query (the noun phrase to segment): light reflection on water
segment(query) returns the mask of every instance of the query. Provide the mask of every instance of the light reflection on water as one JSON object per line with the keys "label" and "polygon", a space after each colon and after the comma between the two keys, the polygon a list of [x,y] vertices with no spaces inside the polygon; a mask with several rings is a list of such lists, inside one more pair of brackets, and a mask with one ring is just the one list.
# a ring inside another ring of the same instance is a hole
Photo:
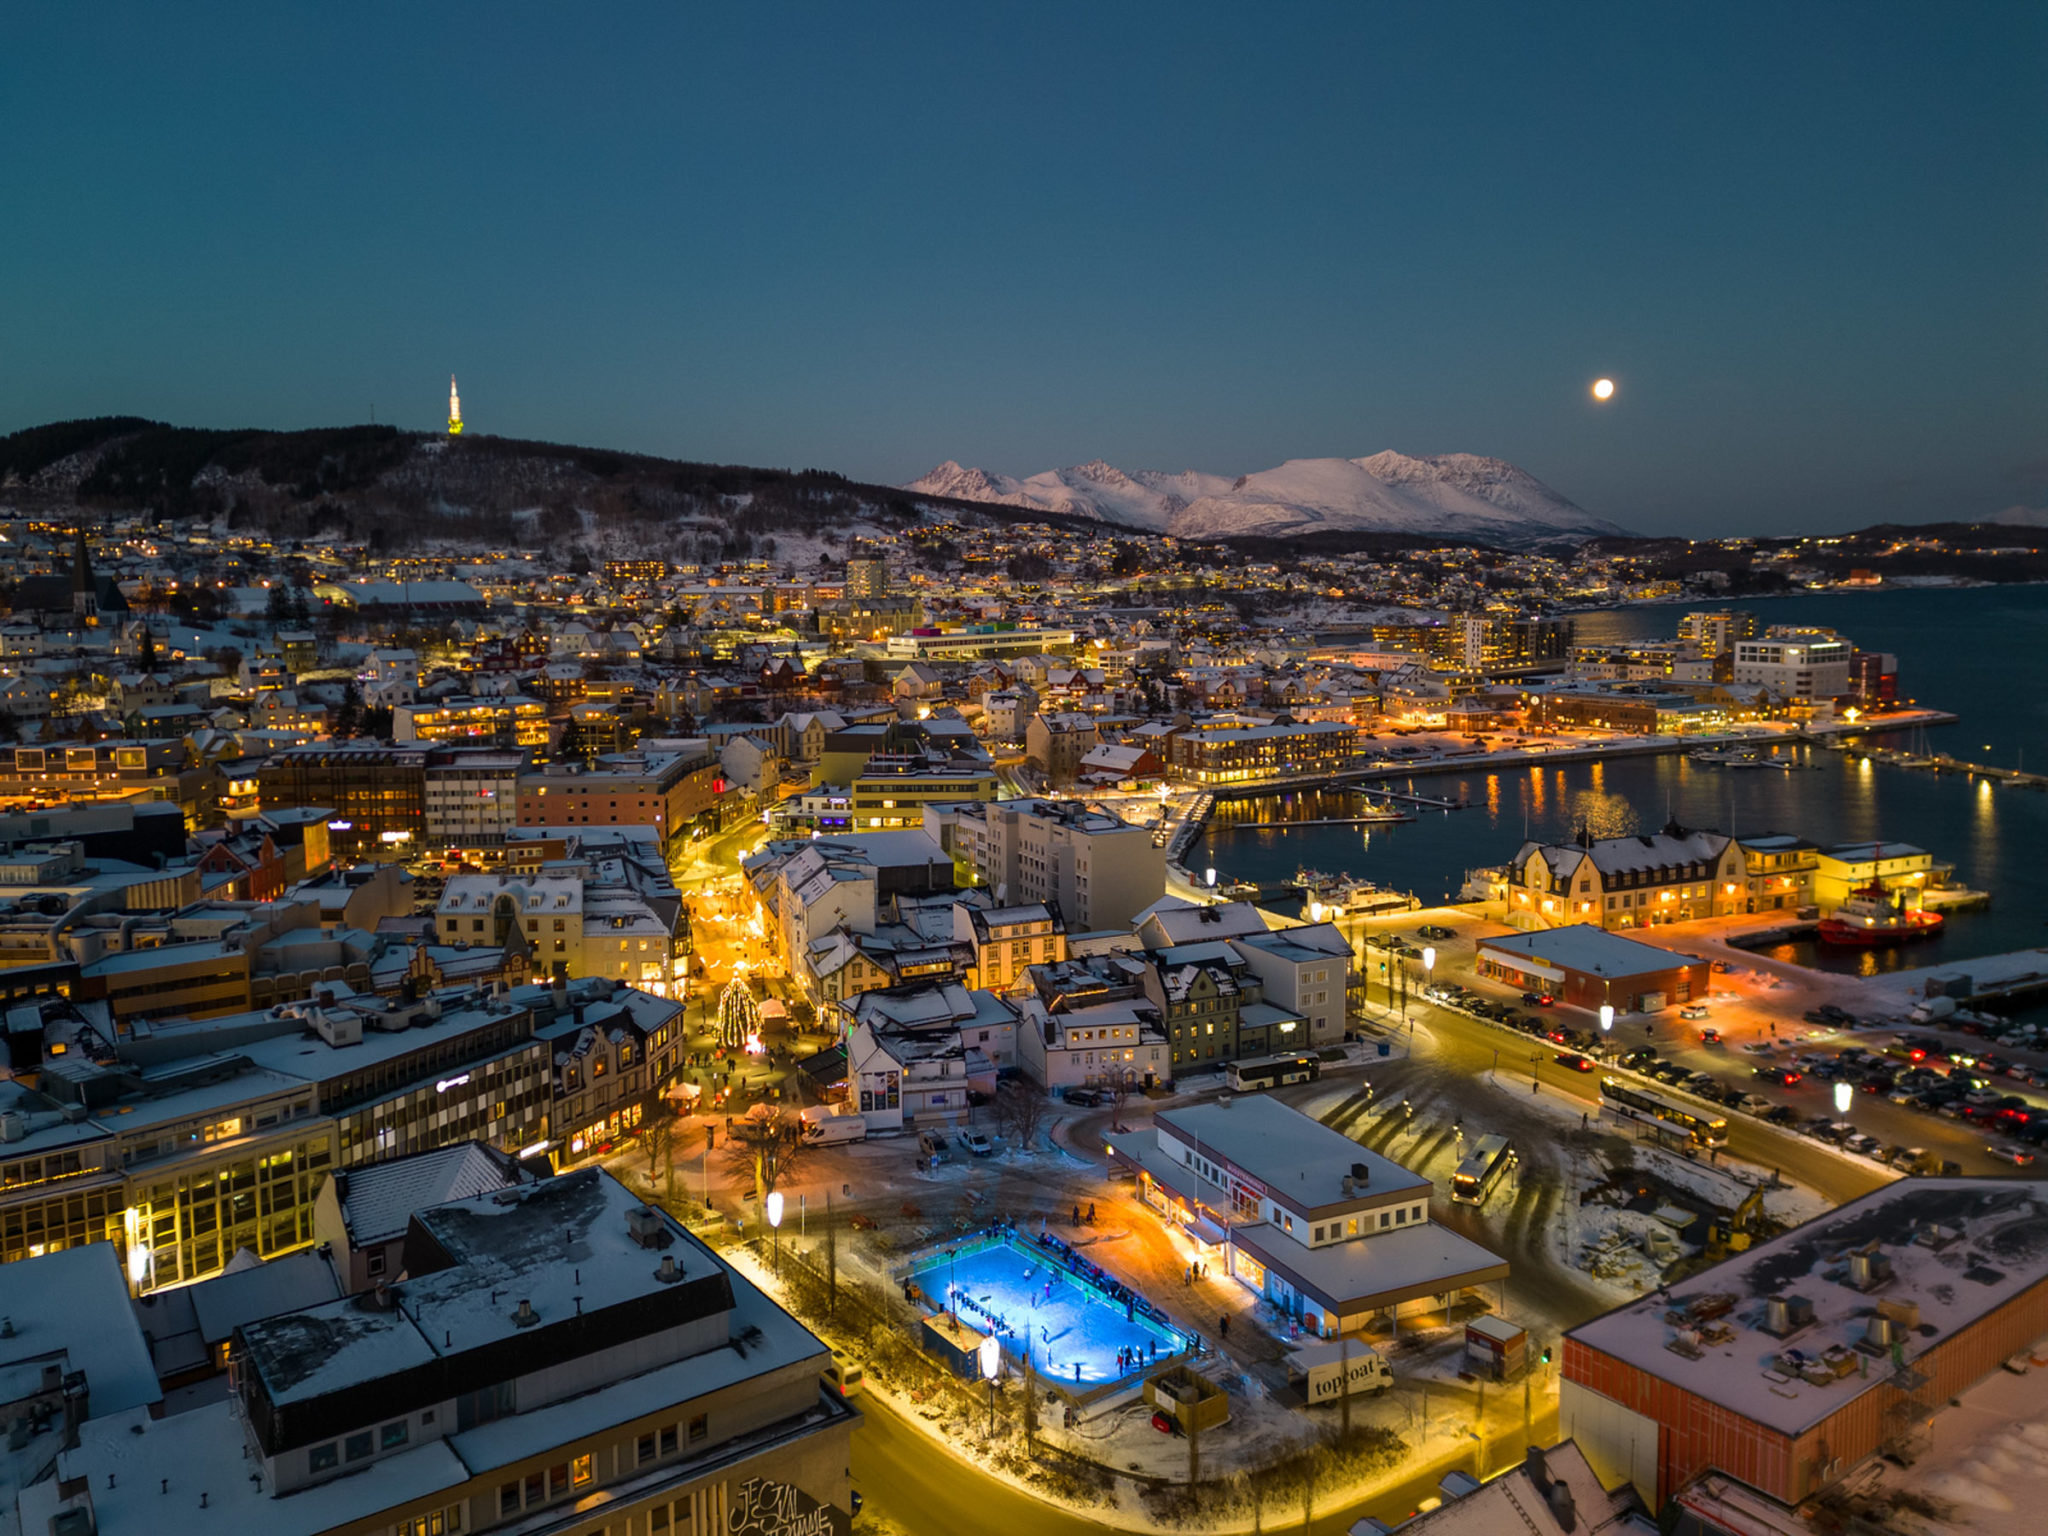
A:
{"label": "light reflection on water", "polygon": [[[1787,947],[1784,957],[1833,969],[1869,971],[1947,964],[1964,957],[2048,944],[2048,794],[1898,768],[1812,747],[1793,749],[1804,767],[1791,771],[1731,771],[1672,754],[1588,763],[1414,776],[1416,793],[1467,800],[1469,808],[1451,813],[1420,811],[1413,822],[1393,825],[1229,831],[1230,821],[1275,819],[1277,797],[1223,805],[1201,847],[1187,857],[1193,868],[1212,863],[1230,876],[1266,881],[1290,877],[1300,865],[1357,875],[1434,901],[1458,895],[1467,870],[1508,861],[1524,836],[1567,842],[1584,820],[1597,836],[1619,836],[1659,828],[1673,815],[1686,826],[1805,836],[1822,845],[1881,838],[1917,844],[1955,867],[1958,881],[1993,893],[1989,910],[1951,913],[1944,935],[1931,941],[1878,951],[1823,950],[1811,941]],[[1290,797],[1289,817],[1354,815],[1358,799],[1347,791]]]}

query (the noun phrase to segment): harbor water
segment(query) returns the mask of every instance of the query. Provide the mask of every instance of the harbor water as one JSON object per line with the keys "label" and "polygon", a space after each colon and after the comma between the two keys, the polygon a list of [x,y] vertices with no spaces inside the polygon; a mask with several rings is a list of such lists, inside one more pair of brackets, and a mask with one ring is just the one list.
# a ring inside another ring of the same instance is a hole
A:
{"label": "harbor water", "polygon": [[[1791,771],[1737,770],[1694,762],[1682,753],[1500,769],[1419,773],[1387,787],[1468,802],[1467,810],[1419,813],[1412,823],[1366,826],[1241,827],[1237,824],[1356,816],[1373,792],[1326,791],[1267,796],[1222,805],[1185,859],[1191,867],[1215,866],[1223,880],[1286,881],[1301,867],[1358,877],[1435,902],[1459,896],[1467,870],[1506,862],[1525,838],[1566,841],[1585,825],[1596,837],[1655,832],[1671,821],[1748,836],[1776,832],[1804,836],[1823,846],[1875,839],[1911,843],[1954,867],[1954,882],[1992,894],[1988,908],[1951,912],[1940,936],[1894,949],[1838,950],[1806,939],[1773,952],[1811,965],[1857,972],[1939,965],[2048,943],[2048,793],[1874,763],[1855,753],[1804,745],[1782,750],[1802,765]],[[1757,600],[1741,604],[1765,622],[1837,626],[1862,648],[1898,654],[1903,694],[1960,716],[1960,724],[1927,730],[1925,748],[1998,765],[2048,768],[2048,588],[2025,587]],[[1661,606],[1580,615],[1581,642],[1669,636],[1683,609]],[[1902,737],[1870,737],[1873,744],[1909,745]]]}

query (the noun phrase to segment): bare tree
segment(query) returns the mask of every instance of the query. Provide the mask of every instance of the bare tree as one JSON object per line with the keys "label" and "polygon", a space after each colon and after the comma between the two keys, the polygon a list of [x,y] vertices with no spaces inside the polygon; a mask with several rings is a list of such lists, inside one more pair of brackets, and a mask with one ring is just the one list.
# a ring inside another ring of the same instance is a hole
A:
{"label": "bare tree", "polygon": [[658,1100],[646,1121],[642,1134],[643,1145],[648,1157],[650,1189],[654,1186],[657,1176],[665,1174],[665,1195],[672,1202],[674,1195],[674,1172],[673,1159],[676,1125],[675,1116],[666,1101]]}
{"label": "bare tree", "polygon": [[1112,1130],[1120,1132],[1126,1129],[1122,1122],[1123,1110],[1136,1088],[1136,1074],[1128,1069],[1113,1072],[1105,1086],[1109,1095],[1112,1114]]}
{"label": "bare tree", "polygon": [[1028,1150],[1044,1123],[1049,1107],[1046,1095],[1027,1079],[1017,1078],[1005,1082],[999,1087],[993,1108],[994,1117],[999,1131],[1019,1150]]}
{"label": "bare tree", "polygon": [[752,1112],[732,1122],[727,1133],[727,1164],[737,1176],[752,1176],[756,1194],[765,1209],[767,1197],[789,1178],[808,1151],[799,1117],[786,1112],[771,1111],[764,1113]]}

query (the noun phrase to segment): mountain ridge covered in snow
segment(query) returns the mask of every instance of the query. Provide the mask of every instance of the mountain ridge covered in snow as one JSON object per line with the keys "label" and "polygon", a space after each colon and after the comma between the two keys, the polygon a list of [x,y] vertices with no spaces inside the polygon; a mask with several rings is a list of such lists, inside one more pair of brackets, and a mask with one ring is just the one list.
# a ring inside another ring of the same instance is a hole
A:
{"label": "mountain ridge covered in snow", "polygon": [[908,491],[1092,518],[1106,523],[1183,537],[1296,536],[1317,532],[1363,530],[1455,535],[1513,546],[1625,533],[1625,529],[1592,515],[1514,465],[1470,453],[1417,457],[1386,451],[1363,458],[1295,459],[1268,470],[1235,477],[1199,472],[1125,471],[1100,460],[1017,479],[947,461],[902,488]]}

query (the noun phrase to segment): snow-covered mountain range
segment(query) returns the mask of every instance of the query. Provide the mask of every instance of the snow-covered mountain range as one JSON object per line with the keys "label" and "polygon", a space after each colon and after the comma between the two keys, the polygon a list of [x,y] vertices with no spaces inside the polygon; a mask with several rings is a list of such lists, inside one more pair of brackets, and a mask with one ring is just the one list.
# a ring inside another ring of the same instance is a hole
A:
{"label": "snow-covered mountain range", "polygon": [[1293,536],[1328,530],[1362,530],[1454,535],[1511,547],[1626,531],[1592,515],[1516,467],[1500,460],[1467,454],[1412,457],[1389,451],[1358,459],[1293,459],[1275,468],[1235,478],[1199,472],[1124,471],[1099,460],[1018,479],[947,461],[903,488],[913,492],[1038,509],[1184,537]]}

